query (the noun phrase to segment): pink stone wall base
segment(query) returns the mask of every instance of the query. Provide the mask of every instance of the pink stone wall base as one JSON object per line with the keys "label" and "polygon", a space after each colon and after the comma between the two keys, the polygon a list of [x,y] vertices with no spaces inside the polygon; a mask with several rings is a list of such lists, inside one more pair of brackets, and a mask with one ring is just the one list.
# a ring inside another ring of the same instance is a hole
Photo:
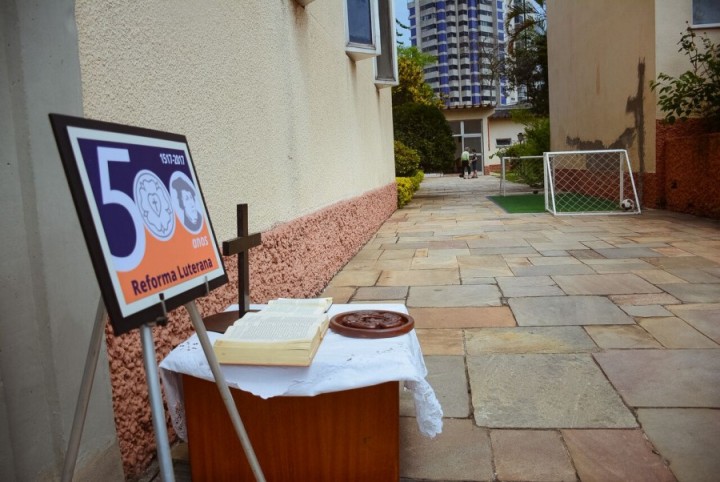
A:
{"label": "pink stone wall base", "polygon": [[[321,292],[336,273],[354,256],[396,209],[397,197],[396,188],[394,183],[353,199],[337,203],[322,210],[276,227],[262,234],[262,245],[252,249],[249,256],[250,262],[251,299],[253,303],[263,303],[278,297],[312,297]],[[155,456],[155,443],[139,333],[135,331],[120,337],[113,336],[109,324],[106,329],[106,338],[111,377],[116,427],[126,476],[133,477],[142,473]],[[153,328],[153,334],[158,363],[176,346],[194,332],[186,309],[180,308],[170,314],[168,326]],[[197,300],[197,304],[202,317],[223,311],[229,304],[237,303],[237,256],[224,259],[230,280],[228,284],[213,291],[211,295]],[[177,440],[166,411],[166,419],[171,440]]]}

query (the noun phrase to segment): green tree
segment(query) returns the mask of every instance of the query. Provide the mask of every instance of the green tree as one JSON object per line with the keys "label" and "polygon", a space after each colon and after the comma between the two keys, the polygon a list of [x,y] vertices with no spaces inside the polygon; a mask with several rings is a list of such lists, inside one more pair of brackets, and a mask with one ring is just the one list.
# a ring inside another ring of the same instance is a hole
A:
{"label": "green tree", "polygon": [[438,106],[418,103],[404,103],[393,107],[394,136],[396,140],[417,151],[420,156],[420,167],[425,172],[444,172],[452,169],[454,161],[455,146],[450,127]]}
{"label": "green tree", "polygon": [[513,88],[525,91],[533,113],[537,115],[547,117],[549,113],[549,97],[547,43],[545,0],[535,0],[541,8],[540,12],[532,7],[530,1],[516,0],[508,10],[505,24],[508,35],[508,56],[505,62],[505,72],[510,84]]}
{"label": "green tree", "polygon": [[[494,156],[501,157],[541,156],[546,152],[550,152],[550,123],[547,117],[538,116],[527,110],[518,109],[511,112],[511,119],[525,126],[522,142],[510,146],[497,152]],[[533,187],[543,187],[544,180],[543,164],[536,159],[518,159],[511,162],[510,170],[517,174],[517,180]]]}
{"label": "green tree", "polygon": [[435,57],[424,53],[419,50],[414,46],[408,47],[398,46],[398,61],[399,85],[392,88],[392,103],[394,106],[406,103],[416,103],[428,105],[442,106],[442,102],[435,94],[430,85],[425,82],[424,75],[424,66],[435,61]]}
{"label": "green tree", "polygon": [[699,36],[689,26],[678,43],[680,47],[678,51],[685,54],[689,58],[692,68],[676,78],[663,73],[658,74],[658,80],[649,82],[653,91],[658,90],[658,104],[665,114],[665,120],[672,125],[677,119],[685,120],[690,117],[699,117],[704,119],[713,131],[720,130],[720,45],[715,45],[708,37],[706,32],[704,36]]}

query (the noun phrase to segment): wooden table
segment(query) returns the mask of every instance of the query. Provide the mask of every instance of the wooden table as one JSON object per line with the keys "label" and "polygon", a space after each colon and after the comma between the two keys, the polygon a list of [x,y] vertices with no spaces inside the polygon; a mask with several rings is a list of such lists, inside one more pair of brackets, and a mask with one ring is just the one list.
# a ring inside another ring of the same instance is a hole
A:
{"label": "wooden table", "polygon": [[[399,481],[399,382],[395,381],[367,387],[310,396],[285,396],[263,399],[244,391],[232,389],[232,394],[267,482],[299,482]],[[254,477],[215,384],[189,375],[183,375],[183,382],[191,472],[193,482],[254,481]]]}

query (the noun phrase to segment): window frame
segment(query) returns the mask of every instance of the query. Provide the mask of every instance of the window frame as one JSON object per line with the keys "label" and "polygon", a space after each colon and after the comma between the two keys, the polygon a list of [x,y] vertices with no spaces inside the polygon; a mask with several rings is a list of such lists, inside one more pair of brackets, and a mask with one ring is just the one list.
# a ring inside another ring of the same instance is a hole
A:
{"label": "window frame", "polygon": [[[691,28],[697,29],[706,28],[720,28],[720,16],[715,22],[709,23],[695,23],[695,12],[696,4],[703,2],[708,2],[711,0],[692,0],[692,4],[691,6],[692,10],[691,15]],[[712,1],[718,1],[714,0]]]}
{"label": "window frame", "polygon": [[343,5],[345,28],[345,52],[353,61],[357,61],[378,56],[381,54],[381,48],[379,38],[380,29],[379,24],[378,0],[368,0],[370,11],[370,26],[372,42],[368,44],[364,43],[351,42],[350,37],[350,22],[348,8],[348,0],[342,0]]}

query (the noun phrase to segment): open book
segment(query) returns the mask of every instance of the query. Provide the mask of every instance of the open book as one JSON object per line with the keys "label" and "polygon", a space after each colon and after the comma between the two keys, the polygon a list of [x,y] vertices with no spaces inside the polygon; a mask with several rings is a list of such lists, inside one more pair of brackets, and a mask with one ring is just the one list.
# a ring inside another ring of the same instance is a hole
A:
{"label": "open book", "polygon": [[234,364],[275,365],[309,366],[328,328],[329,318],[326,312],[332,303],[332,298],[315,298],[313,299],[279,299],[270,301],[267,307],[261,311],[248,313],[231,325],[222,336],[215,341],[213,348],[219,363]]}

